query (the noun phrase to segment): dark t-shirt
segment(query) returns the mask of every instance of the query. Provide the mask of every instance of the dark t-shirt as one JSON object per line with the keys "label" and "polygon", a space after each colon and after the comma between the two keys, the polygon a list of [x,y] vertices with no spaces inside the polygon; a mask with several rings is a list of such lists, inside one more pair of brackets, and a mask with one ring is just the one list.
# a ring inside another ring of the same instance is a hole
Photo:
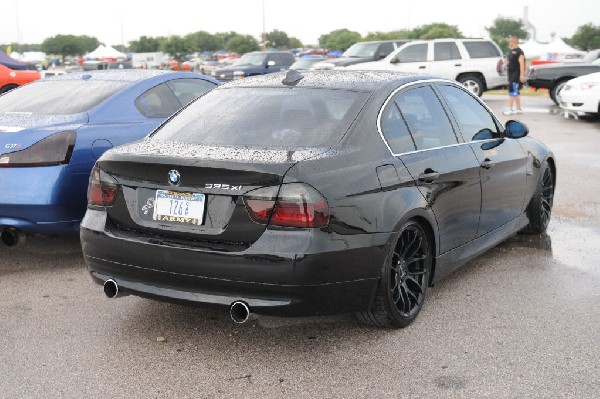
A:
{"label": "dark t-shirt", "polygon": [[508,73],[509,77],[516,76],[517,78],[520,76],[520,72],[519,57],[524,54],[522,50],[518,47],[517,48],[511,49],[508,54]]}

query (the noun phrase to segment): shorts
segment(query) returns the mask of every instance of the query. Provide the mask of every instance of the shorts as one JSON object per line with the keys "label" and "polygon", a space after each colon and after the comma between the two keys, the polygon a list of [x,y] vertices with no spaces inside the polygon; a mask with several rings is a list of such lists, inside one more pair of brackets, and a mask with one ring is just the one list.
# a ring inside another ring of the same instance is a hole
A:
{"label": "shorts", "polygon": [[519,96],[520,94],[520,89],[522,89],[523,85],[520,81],[518,76],[516,79],[510,79],[509,82],[508,88],[509,96],[512,97]]}

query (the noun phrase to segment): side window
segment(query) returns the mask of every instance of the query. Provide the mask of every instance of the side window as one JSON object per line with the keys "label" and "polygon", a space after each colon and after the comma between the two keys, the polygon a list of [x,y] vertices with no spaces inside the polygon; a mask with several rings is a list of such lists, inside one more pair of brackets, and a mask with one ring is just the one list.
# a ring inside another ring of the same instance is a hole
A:
{"label": "side window", "polygon": [[383,58],[390,54],[394,49],[394,44],[391,42],[385,42],[387,43],[382,43],[377,53],[377,57]]}
{"label": "side window", "polygon": [[428,44],[418,44],[409,46],[405,48],[399,52],[396,58],[400,63],[417,62],[423,62],[427,60],[427,48]]}
{"label": "side window", "polygon": [[279,54],[270,54],[267,62],[273,61],[277,66],[281,65],[281,59]]}
{"label": "side window", "polygon": [[461,57],[457,46],[455,42],[442,42],[438,43],[434,43],[434,61],[440,61],[457,59],[461,59]]}
{"label": "side window", "polygon": [[282,64],[286,66],[290,66],[296,61],[293,55],[291,54],[286,54],[282,55]]}
{"label": "side window", "polygon": [[450,121],[439,100],[431,87],[424,86],[403,92],[397,96],[396,102],[402,114],[408,125],[411,134],[416,145],[416,150],[421,150],[451,145],[458,143],[457,139]]}
{"label": "side window", "polygon": [[405,121],[401,114],[395,101],[390,101],[383,112],[380,120],[382,133],[388,145],[394,154],[399,154],[414,151],[416,150],[415,144],[409,132]]}
{"label": "side window", "polygon": [[181,106],[185,106],[186,105],[201,95],[215,87],[216,85],[210,82],[200,79],[177,79],[166,82],[167,84],[177,98]]}
{"label": "side window", "polygon": [[149,118],[167,118],[181,108],[181,104],[166,83],[163,83],[147,91],[140,96],[135,101],[135,105],[140,112],[145,116]]}
{"label": "side window", "polygon": [[499,136],[498,128],[494,119],[488,111],[473,97],[461,89],[453,86],[444,85],[439,88],[450,107],[453,114],[466,141],[491,139]]}
{"label": "side window", "polygon": [[502,53],[500,51],[492,42],[486,41],[464,41],[463,43],[471,59],[481,58],[485,58],[502,57]]}

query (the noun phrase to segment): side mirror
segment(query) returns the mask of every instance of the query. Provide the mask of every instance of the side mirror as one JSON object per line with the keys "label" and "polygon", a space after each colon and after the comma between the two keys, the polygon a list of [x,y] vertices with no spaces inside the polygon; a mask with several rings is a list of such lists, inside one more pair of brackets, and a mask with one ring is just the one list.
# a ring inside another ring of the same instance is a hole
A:
{"label": "side mirror", "polygon": [[275,66],[276,65],[275,61],[271,60],[267,62],[267,67]]}
{"label": "side mirror", "polygon": [[400,61],[398,57],[399,56],[397,56],[393,57],[390,61],[390,63],[395,64],[399,63]]}
{"label": "side mirror", "polygon": [[528,134],[528,127],[524,123],[514,120],[510,120],[506,122],[505,127],[504,135],[509,138],[516,139],[524,137]]}
{"label": "side mirror", "polygon": [[376,54],[375,58],[377,59],[375,60],[379,60],[382,59],[386,57],[386,55],[382,53],[378,53],[380,54]]}

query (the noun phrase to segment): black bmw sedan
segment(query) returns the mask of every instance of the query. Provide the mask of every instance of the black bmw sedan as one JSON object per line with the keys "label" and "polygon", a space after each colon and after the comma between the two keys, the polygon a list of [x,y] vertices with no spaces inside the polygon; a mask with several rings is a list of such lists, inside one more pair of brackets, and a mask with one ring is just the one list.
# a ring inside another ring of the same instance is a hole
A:
{"label": "black bmw sedan", "polygon": [[429,77],[388,72],[335,71],[288,72],[241,80],[209,92],[179,112],[143,141],[108,151],[98,161],[90,178],[87,212],[81,226],[81,239],[89,273],[109,297],[132,294],[155,299],[229,308],[233,320],[243,323],[252,313],[285,316],[355,312],[362,321],[378,326],[405,327],[419,314],[429,285],[516,232],[542,233],[550,221],[556,172],[554,156],[544,144],[528,136],[527,127],[516,120],[502,124],[480,100],[456,82]]}

